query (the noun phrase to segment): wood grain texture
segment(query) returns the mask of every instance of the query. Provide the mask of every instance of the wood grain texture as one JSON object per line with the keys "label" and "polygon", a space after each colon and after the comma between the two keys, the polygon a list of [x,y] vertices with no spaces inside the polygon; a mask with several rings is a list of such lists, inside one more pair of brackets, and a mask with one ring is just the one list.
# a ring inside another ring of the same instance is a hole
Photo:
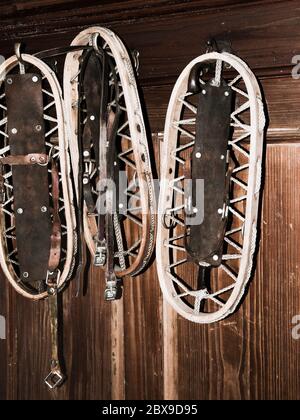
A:
{"label": "wood grain texture", "polygon": [[111,399],[112,392],[111,387],[111,307],[103,301],[104,281],[103,275],[97,270],[91,269],[89,276],[89,286],[87,295],[75,299],[75,286],[74,282],[63,295],[64,318],[63,323],[63,351],[67,376],[67,381],[64,386],[54,391],[49,391],[43,382],[44,377],[50,372],[50,346],[48,308],[46,301],[33,303],[17,295],[7,283],[1,289],[6,292],[7,320],[7,334],[6,347],[7,359],[3,374],[1,370],[0,389],[6,387],[6,394],[2,393],[3,399],[38,400],[53,399],[57,400],[98,399]]}
{"label": "wood grain texture", "polygon": [[[268,116],[268,142],[278,141],[280,142],[300,139],[300,122],[298,110],[298,105],[300,93],[300,84],[299,80],[293,79],[291,75],[283,77],[271,77],[259,79],[262,89],[266,104],[266,108]],[[163,132],[164,128],[164,120],[162,116],[166,115],[168,103],[174,86],[170,84],[158,87],[144,87],[143,92],[147,108],[148,115],[151,127],[154,132]]]}
{"label": "wood grain texture", "polygon": [[111,384],[112,400],[125,400],[125,354],[124,331],[124,301],[125,300],[121,299],[112,303],[111,314],[111,351],[112,355],[111,368],[111,373],[112,379]]}
{"label": "wood grain texture", "polygon": [[243,305],[236,314],[216,325],[208,326],[198,326],[178,318],[179,354],[179,398],[206,399],[299,399],[300,373],[299,359],[300,341],[292,338],[292,318],[299,313],[300,304],[299,271],[300,256],[297,248],[300,219],[299,213],[300,173],[299,161],[300,149],[299,144],[268,145],[260,244],[255,275]]}
{"label": "wood grain texture", "polygon": [[180,339],[177,326],[177,314],[164,298],[163,303],[163,378],[164,382],[163,395],[165,400],[178,400],[179,396],[179,377],[180,373],[178,355],[178,342]]}
{"label": "wood grain texture", "polygon": [[[7,340],[3,339],[0,339],[0,355],[1,353],[0,362],[0,369],[2,380],[0,378],[0,400],[4,400],[6,397],[6,391],[7,386],[6,382],[8,366],[8,353]],[[6,336],[8,336],[7,325],[8,303],[8,297],[6,292],[5,281],[1,271],[0,286],[0,315],[5,318]]]}
{"label": "wood grain texture", "polygon": [[[127,278],[124,281],[124,298],[125,316],[124,320],[125,342],[125,371],[126,399],[142,399],[157,400],[163,398],[163,327],[162,300],[155,263],[151,263],[150,267],[141,275],[133,279]],[[159,157],[160,139],[156,135],[152,137],[153,142],[150,146],[150,151],[153,150],[156,160],[157,168],[159,168]]]}
{"label": "wood grain texture", "polygon": [[125,287],[124,301],[125,309],[125,369],[126,399],[151,400],[163,399],[162,354],[162,326],[161,301],[155,265],[152,269],[135,279],[127,279]]}
{"label": "wood grain texture", "polygon": [[100,269],[86,268],[87,294],[74,299],[75,283],[71,284],[63,296],[64,316],[64,351],[68,382],[53,394],[41,383],[49,368],[49,322],[46,303],[30,303],[15,294],[1,275],[0,282],[0,313],[7,316],[7,340],[0,340],[0,399],[154,399],[172,398],[193,399],[300,399],[300,340],[292,339],[293,317],[300,313],[299,243],[300,225],[299,200],[300,170],[299,113],[300,81],[291,79],[291,61],[294,54],[299,54],[300,0],[256,1],[216,0],[165,0],[141,2],[137,0],[113,1],[24,0],[11,2],[3,1],[0,6],[0,54],[11,55],[14,41],[19,38],[26,42],[28,51],[35,52],[45,48],[67,45],[82,27],[96,24],[109,26],[122,36],[129,47],[138,49],[141,54],[140,80],[152,130],[153,160],[158,169],[160,160],[159,145],[168,102],[175,79],[190,60],[204,51],[204,42],[213,35],[231,39],[234,51],[252,67],[261,82],[268,108],[269,123],[265,181],[259,250],[254,278],[242,306],[236,314],[216,325],[202,326],[188,323],[163,304],[154,262],[142,276],[132,279],[126,277],[123,302],[112,307],[103,301],[104,277]]}
{"label": "wood grain texture", "polygon": [[[3,21],[5,25],[15,24],[17,19],[31,18],[23,21],[20,30],[29,32],[30,28],[38,25],[39,27],[44,26],[44,32],[46,29],[45,25],[53,25],[58,20],[63,20],[68,21],[68,26],[72,25],[74,26],[84,22],[89,25],[91,21],[96,19],[109,24],[119,22],[126,20],[133,22],[146,19],[156,20],[165,16],[177,14],[189,15],[187,14],[214,12],[222,8],[230,9],[249,5],[247,4],[256,5],[263,3],[263,0],[216,0],[212,1],[206,0],[187,0],[183,1],[177,0],[150,0],[142,2],[138,0],[101,0],[100,2],[96,0],[87,0],[84,2],[77,0],[25,0],[7,1],[5,0],[1,2],[0,9]],[[273,0],[273,4],[282,0]],[[9,34],[5,35],[9,38]]]}
{"label": "wood grain texture", "polygon": [[[165,83],[172,83],[188,61],[205,51],[207,40],[212,37],[228,38],[232,43],[233,51],[245,59],[258,75],[290,73],[292,57],[297,54],[300,37],[298,29],[300,4],[298,0],[274,1],[217,2],[197,1],[180,2],[176,1],[140,2],[133,0],[122,4],[114,3],[88,7],[72,8],[71,2],[65,12],[53,6],[51,10],[39,8],[29,16],[14,14],[12,19],[7,21],[2,15],[0,30],[0,53],[5,56],[11,55],[14,40],[21,40],[26,43],[28,52],[38,51],[42,45],[44,49],[68,44],[79,30],[87,26],[96,25],[105,25],[113,29],[123,38],[130,49],[137,49],[141,56],[140,80],[142,85],[159,86]],[[119,20],[114,21],[112,10],[119,15]]]}

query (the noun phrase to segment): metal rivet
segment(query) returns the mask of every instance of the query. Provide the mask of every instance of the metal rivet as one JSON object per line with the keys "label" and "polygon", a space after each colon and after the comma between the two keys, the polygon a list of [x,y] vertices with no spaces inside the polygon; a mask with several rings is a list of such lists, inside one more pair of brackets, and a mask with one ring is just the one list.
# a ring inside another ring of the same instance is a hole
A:
{"label": "metal rivet", "polygon": [[218,209],[218,214],[222,215],[223,213],[223,209]]}
{"label": "metal rivet", "polygon": [[28,272],[24,272],[23,275],[24,278],[28,278],[29,277],[29,273]]}
{"label": "metal rivet", "polygon": [[121,209],[125,208],[124,207],[124,206],[121,202],[119,205],[120,210]]}
{"label": "metal rivet", "polygon": [[114,165],[115,166],[117,166],[117,162],[115,160]]}
{"label": "metal rivet", "polygon": [[37,130],[35,131],[41,131],[42,130],[42,126],[40,125],[36,125],[35,129]]}
{"label": "metal rivet", "polygon": [[46,206],[42,206],[41,208],[41,212],[44,213],[48,212],[47,211],[47,207]]}
{"label": "metal rivet", "polygon": [[18,132],[19,131],[15,128],[14,128],[11,130],[12,134],[17,134]]}
{"label": "metal rivet", "polygon": [[13,82],[14,81],[10,78],[8,78],[7,81],[8,84],[12,84]]}
{"label": "metal rivet", "polygon": [[93,115],[91,115],[90,118],[91,121],[94,121],[95,120],[95,116]]}
{"label": "metal rivet", "polygon": [[194,208],[193,211],[195,214],[198,213],[198,209],[196,208]]}
{"label": "metal rivet", "polygon": [[45,157],[42,157],[42,155],[39,159],[40,162],[43,163],[46,161]]}
{"label": "metal rivet", "polygon": [[213,258],[214,261],[218,261],[219,260],[219,256],[218,255],[214,255]]}
{"label": "metal rivet", "polygon": [[37,80],[39,80],[37,76],[33,76],[32,79],[32,81],[35,83],[39,81]]}
{"label": "metal rivet", "polygon": [[229,97],[227,96],[229,96],[229,92],[227,91],[225,91],[225,96]]}
{"label": "metal rivet", "polygon": [[83,156],[85,157],[89,157],[90,154],[89,151],[84,151]]}
{"label": "metal rivet", "polygon": [[222,154],[220,158],[222,159],[220,160],[222,160],[226,159],[225,158],[224,154],[223,156]]}
{"label": "metal rivet", "polygon": [[49,290],[50,294],[54,294],[55,292],[55,290],[52,286]]}
{"label": "metal rivet", "polygon": [[202,92],[203,95],[207,95],[205,94],[207,93],[205,89],[203,89]]}
{"label": "metal rivet", "polygon": [[83,184],[86,185],[89,183],[89,179],[87,178],[83,178]]}
{"label": "metal rivet", "polygon": [[197,152],[196,155],[195,155],[197,159],[200,159],[202,155],[200,152]]}
{"label": "metal rivet", "polygon": [[17,211],[18,214],[23,214],[24,210],[22,208],[18,208]]}

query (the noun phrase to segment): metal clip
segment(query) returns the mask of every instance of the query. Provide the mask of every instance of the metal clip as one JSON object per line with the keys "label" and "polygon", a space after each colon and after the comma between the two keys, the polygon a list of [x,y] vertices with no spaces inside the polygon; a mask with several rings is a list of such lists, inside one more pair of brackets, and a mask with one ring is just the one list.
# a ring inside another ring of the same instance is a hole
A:
{"label": "metal clip", "polygon": [[65,377],[58,368],[54,368],[45,379],[44,381],[47,386],[52,390],[60,386],[64,382],[65,378]]}
{"label": "metal clip", "polygon": [[105,301],[113,301],[117,299],[118,299],[119,291],[116,281],[109,281],[111,282],[107,282],[106,288],[104,293],[104,297]]}
{"label": "metal clip", "polygon": [[98,267],[102,267],[105,265],[106,261],[106,257],[107,251],[105,246],[99,246],[99,244],[96,248],[96,250],[94,260],[94,266]]}
{"label": "metal clip", "polygon": [[139,75],[140,61],[139,56],[140,58],[140,52],[137,50],[132,50],[132,56],[134,65],[137,75]]}

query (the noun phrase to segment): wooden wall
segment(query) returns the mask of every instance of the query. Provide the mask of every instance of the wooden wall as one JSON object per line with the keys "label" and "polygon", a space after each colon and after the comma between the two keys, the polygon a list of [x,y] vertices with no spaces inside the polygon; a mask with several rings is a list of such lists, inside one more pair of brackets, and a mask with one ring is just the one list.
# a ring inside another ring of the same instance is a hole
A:
{"label": "wooden wall", "polygon": [[234,51],[251,66],[262,85],[268,109],[269,127],[266,142],[266,156],[260,242],[255,275],[243,305],[234,316],[215,325],[206,326],[194,325],[178,316],[163,302],[158,283],[155,263],[139,278],[126,280],[124,300],[112,305],[103,302],[103,276],[95,269],[88,270],[88,295],[75,299],[73,284],[64,295],[64,350],[68,381],[60,390],[50,393],[40,381],[48,370],[49,349],[47,308],[45,303],[32,304],[17,296],[2,276],[0,286],[0,314],[7,318],[7,340],[0,340],[0,399],[110,399],[115,398],[138,399],[300,399],[300,341],[292,338],[292,318],[300,313],[300,254],[299,250],[300,224],[300,114],[300,81],[291,77],[292,57],[300,52],[300,0],[178,0],[122,1],[22,0],[16,1],[2,1],[0,5],[0,53],[6,57],[12,54],[15,40],[25,41],[29,52],[67,44],[80,29],[94,24],[107,26],[115,30],[130,48],[140,50],[140,80],[151,128],[156,167],[159,168],[159,151],[167,104],[174,81],[189,60],[204,52],[205,41],[213,35],[231,40]]}

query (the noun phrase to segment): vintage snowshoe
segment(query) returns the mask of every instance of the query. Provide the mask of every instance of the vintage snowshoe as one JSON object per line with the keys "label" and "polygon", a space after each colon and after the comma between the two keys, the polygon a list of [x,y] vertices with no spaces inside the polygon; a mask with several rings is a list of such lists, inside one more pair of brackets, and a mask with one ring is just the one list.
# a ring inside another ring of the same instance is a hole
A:
{"label": "vintage snowshoe", "polygon": [[265,121],[264,108],[258,83],[248,66],[239,58],[230,53],[212,51],[193,60],[184,70],[176,82],[168,107],[162,151],[161,172],[162,185],[160,190],[157,244],[156,252],[160,285],[166,299],[180,315],[195,323],[210,323],[221,320],[235,311],[243,296],[251,274],[256,246],[257,226],[261,181],[263,144]]}
{"label": "vintage snowshoe", "polygon": [[70,144],[78,207],[82,210],[81,221],[85,239],[95,265],[105,268],[106,272],[105,300],[113,300],[121,296],[121,279],[127,275],[136,276],[146,267],[152,254],[155,240],[155,197],[146,132],[134,71],[130,57],[124,45],[115,33],[102,27],[92,27],[80,33],[71,44],[72,51],[67,55],[64,73],[64,94],[70,128]]}
{"label": "vintage snowshoe", "polygon": [[58,386],[65,380],[59,360],[57,310],[57,299],[70,277],[73,269],[76,245],[75,230],[75,218],[66,132],[66,124],[62,93],[55,74],[46,64],[34,56],[20,53],[20,45],[16,45],[16,54],[4,62],[0,67],[0,195],[1,202],[0,209],[1,226],[0,247],[0,264],[6,277],[16,291],[27,299],[34,301],[48,298],[51,323],[49,330],[52,342],[51,372],[46,379],[47,384],[51,389]]}

